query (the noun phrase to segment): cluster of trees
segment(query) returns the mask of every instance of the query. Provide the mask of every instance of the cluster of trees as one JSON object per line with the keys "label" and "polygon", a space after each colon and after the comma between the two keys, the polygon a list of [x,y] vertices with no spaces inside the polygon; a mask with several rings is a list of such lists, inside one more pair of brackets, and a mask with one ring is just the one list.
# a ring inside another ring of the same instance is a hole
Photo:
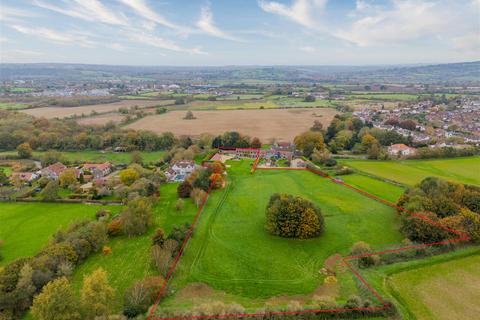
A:
{"label": "cluster of trees", "polygon": [[[476,242],[480,241],[480,188],[444,180],[439,178],[430,177],[423,180],[419,185],[414,188],[407,190],[398,201],[398,205],[412,212],[420,212],[431,220],[441,224],[448,228],[464,232],[469,235],[471,241]],[[429,223],[417,217],[402,212],[402,231],[409,240],[416,242],[432,242],[454,237],[455,235]]]}
{"label": "cluster of trees", "polygon": [[[85,260],[89,255],[100,250],[106,242],[108,238],[106,225],[103,220],[91,221],[86,220],[72,225],[68,230],[57,232],[50,243],[45,247],[34,257],[18,259],[6,265],[0,272],[0,314],[5,315],[7,319],[19,319],[26,310],[31,306],[34,296],[41,292],[43,287],[53,280],[71,275],[75,267]],[[56,319],[47,317],[38,319]],[[44,314],[40,309],[38,315]]]}
{"label": "cluster of trees", "polygon": [[130,150],[143,150],[148,151],[169,149],[177,143],[175,136],[171,133],[156,134],[149,131],[145,131],[125,130],[111,123],[101,127],[97,126],[85,126],[77,124],[74,120],[67,120],[36,118],[22,113],[0,110],[0,149],[7,150],[14,150],[20,145],[27,142],[33,150],[80,150],[91,149],[96,150],[123,146]]}
{"label": "cluster of trees", "polygon": [[225,182],[224,175],[223,175],[226,169],[225,165],[221,162],[217,161],[212,161],[208,167],[198,169],[191,173],[177,188],[177,193],[180,198],[191,198],[197,206],[201,205],[211,184],[215,182],[212,187],[217,189],[222,187]]}
{"label": "cluster of trees", "polygon": [[136,163],[132,163],[128,168],[120,171],[119,176],[122,185],[116,186],[114,193],[117,197],[125,201],[139,197],[144,197],[159,196],[159,188],[162,183],[166,182],[166,176],[161,170],[149,170]]}
{"label": "cluster of trees", "polygon": [[331,152],[335,153],[341,150],[350,150],[355,153],[367,153],[370,158],[374,159],[385,158],[386,156],[380,146],[388,146],[399,143],[412,144],[409,140],[395,131],[389,131],[376,128],[372,128],[371,123],[365,123],[358,118],[344,114],[342,115],[336,115],[327,129],[325,133],[325,140]]}
{"label": "cluster of trees", "polygon": [[[92,319],[99,317],[105,317],[112,314],[112,300],[115,294],[114,290],[109,284],[106,272],[102,268],[95,270],[92,274],[84,276],[83,285],[80,291],[80,299],[75,293],[67,277],[63,276],[50,282],[43,287],[41,292],[35,296],[31,310],[34,317],[39,320],[58,320],[69,319],[73,320]],[[22,268],[22,282],[34,271],[27,265]],[[25,287],[33,290],[33,284],[22,283]]]}
{"label": "cluster of trees", "polygon": [[324,231],[324,219],[320,209],[311,202],[298,196],[294,196],[286,194],[273,194],[271,197],[266,209],[266,222],[265,226],[268,232],[274,235],[290,238],[296,238],[305,239],[319,236]]}
{"label": "cluster of trees", "polygon": [[251,139],[250,137],[242,135],[237,132],[234,131],[230,132],[226,132],[222,135],[217,136],[213,139],[212,143],[212,147],[216,148],[221,147],[246,148],[250,147],[255,148],[260,148],[261,144],[260,139],[256,138]]}
{"label": "cluster of trees", "polygon": [[152,207],[154,200],[151,198],[137,196],[127,202],[127,207],[118,215],[109,221],[107,227],[108,234],[111,236],[116,236],[124,234],[130,237],[141,235],[147,232],[152,223],[153,213]]}
{"label": "cluster of trees", "polygon": [[477,147],[473,147],[463,148],[459,149],[450,147],[436,148],[423,147],[417,149],[416,153],[411,157],[421,159],[438,158],[451,158],[458,157],[471,156],[476,155],[480,153],[480,149]]}

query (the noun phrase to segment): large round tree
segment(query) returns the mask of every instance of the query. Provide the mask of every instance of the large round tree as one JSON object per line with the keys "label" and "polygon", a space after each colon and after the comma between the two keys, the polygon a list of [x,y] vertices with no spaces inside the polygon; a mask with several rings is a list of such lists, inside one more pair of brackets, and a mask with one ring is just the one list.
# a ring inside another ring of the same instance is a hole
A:
{"label": "large round tree", "polygon": [[273,194],[266,209],[266,228],[271,234],[283,237],[304,239],[319,236],[322,232],[324,228],[324,220],[320,209],[310,201],[297,196],[285,194]]}

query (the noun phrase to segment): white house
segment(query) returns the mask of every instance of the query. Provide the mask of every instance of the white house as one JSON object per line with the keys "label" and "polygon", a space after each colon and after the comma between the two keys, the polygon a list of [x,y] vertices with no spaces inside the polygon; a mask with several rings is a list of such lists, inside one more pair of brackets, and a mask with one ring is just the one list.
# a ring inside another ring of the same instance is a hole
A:
{"label": "white house", "polygon": [[414,155],[416,153],[416,149],[408,146],[404,144],[395,144],[388,147],[388,154],[394,156],[402,157],[406,157]]}
{"label": "white house", "polygon": [[168,169],[165,171],[165,175],[166,175],[169,181],[174,181],[178,182],[180,181],[184,181],[187,176],[195,170],[196,166],[194,161],[192,160],[178,160],[180,161],[176,161],[172,162]]}

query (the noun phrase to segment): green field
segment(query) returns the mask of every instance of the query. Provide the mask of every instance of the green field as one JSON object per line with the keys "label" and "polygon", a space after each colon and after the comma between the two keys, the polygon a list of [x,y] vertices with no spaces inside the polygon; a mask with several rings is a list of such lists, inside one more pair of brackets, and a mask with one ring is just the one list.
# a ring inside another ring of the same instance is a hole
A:
{"label": "green field", "polygon": [[[122,153],[95,151],[63,151],[61,152],[65,159],[66,160],[72,163],[93,162],[102,162],[109,161],[115,164],[124,163],[130,163],[132,155],[128,152]],[[154,163],[160,161],[163,157],[165,153],[164,151],[155,151],[151,152],[141,152],[144,163]],[[33,154],[33,158],[37,159],[41,159],[46,152],[34,151]],[[17,153],[13,151],[7,152],[0,152],[0,157],[10,155],[16,155]]]}
{"label": "green field", "polygon": [[478,271],[480,267],[480,248],[471,246],[440,255],[373,268],[363,272],[369,283],[379,291],[381,295],[396,303],[402,318],[410,320],[423,319],[475,319],[475,315],[480,311],[478,306],[480,278]]}
{"label": "green field", "polygon": [[11,110],[16,110],[25,109],[31,107],[31,105],[27,104],[20,103],[16,103],[0,102],[0,109]]}
{"label": "green field", "polygon": [[[399,222],[394,210],[344,187],[306,171],[258,171],[253,175],[249,175],[249,162],[231,162],[233,167],[229,170],[229,183],[225,190],[213,194],[202,216],[196,232],[189,245],[176,272],[172,285],[175,291],[193,283],[203,283],[214,289],[227,294],[228,299],[256,307],[259,300],[281,295],[301,295],[310,294],[323,283],[324,276],[318,272],[323,266],[327,258],[339,253],[343,255],[348,254],[351,247],[357,241],[366,241],[374,247],[379,247],[400,242],[402,237],[398,231]],[[269,235],[264,229],[265,210],[269,197],[275,192],[284,192],[305,197],[313,201],[321,208],[325,218],[326,232],[318,238],[307,240],[298,240],[281,238]],[[340,302],[357,290],[349,273],[347,281],[340,284]],[[171,297],[164,302],[164,307],[190,305],[180,297]]]}
{"label": "green field", "polygon": [[475,157],[471,157],[448,159],[420,160],[386,161],[350,160],[341,160],[342,163],[352,167],[362,172],[383,178],[400,182],[400,183],[412,186],[418,183],[427,176],[434,176],[467,184],[480,185],[480,157]]}
{"label": "green field", "polygon": [[[61,228],[67,228],[71,223],[85,218],[92,219],[95,217],[95,213],[103,207],[95,205],[71,204],[35,203],[0,203],[0,238],[4,243],[2,250],[5,259],[0,262],[0,266],[12,261],[17,258],[33,256],[44,246],[45,246],[52,235]],[[107,207],[113,211],[118,211],[121,207]]]}
{"label": "green field", "polygon": [[390,289],[401,296],[404,304],[415,316],[418,320],[457,319],[475,319],[480,312],[480,307],[478,303],[480,299],[480,254],[468,257],[462,258],[451,261],[440,263],[395,274],[389,279]]}
{"label": "green field", "polygon": [[12,168],[8,166],[0,166],[0,169],[4,169],[3,170],[7,177],[11,175],[12,171]]}
{"label": "green field", "polygon": [[125,289],[132,285],[136,280],[140,280],[149,275],[158,275],[158,273],[153,267],[151,263],[151,237],[157,228],[161,227],[168,235],[175,224],[179,226],[192,221],[197,211],[195,206],[192,201],[185,201],[185,206],[182,212],[177,212],[175,208],[175,204],[177,200],[176,184],[167,184],[161,186],[161,196],[160,200],[154,209],[154,218],[153,225],[145,235],[131,238],[125,237],[112,238],[108,244],[112,249],[112,253],[106,256],[99,253],[90,257],[81,265],[76,270],[73,277],[73,284],[75,288],[80,289],[82,285],[84,275],[89,274],[100,267],[107,271],[110,283],[115,290],[116,294],[116,298],[113,303],[116,311],[121,311]]}

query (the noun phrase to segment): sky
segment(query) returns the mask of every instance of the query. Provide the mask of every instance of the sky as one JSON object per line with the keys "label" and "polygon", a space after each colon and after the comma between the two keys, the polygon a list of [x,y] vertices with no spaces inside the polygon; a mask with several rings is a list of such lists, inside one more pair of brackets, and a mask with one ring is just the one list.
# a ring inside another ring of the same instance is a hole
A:
{"label": "sky", "polygon": [[0,63],[25,63],[48,62],[129,65],[219,66],[224,65],[358,65],[442,63],[480,60],[480,0],[0,0]]}

